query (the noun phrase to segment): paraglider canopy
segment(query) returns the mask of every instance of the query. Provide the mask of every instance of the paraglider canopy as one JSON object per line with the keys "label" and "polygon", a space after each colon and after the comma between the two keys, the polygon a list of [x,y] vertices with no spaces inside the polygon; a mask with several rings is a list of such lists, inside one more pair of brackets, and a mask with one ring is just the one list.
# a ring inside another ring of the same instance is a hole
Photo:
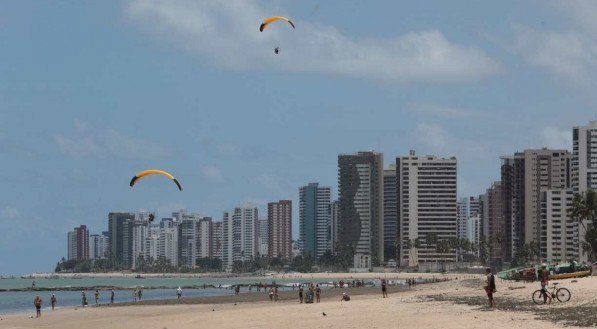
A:
{"label": "paraglider canopy", "polygon": [[132,178],[130,182],[130,186],[133,187],[138,180],[144,177],[151,175],[162,175],[174,181],[175,185],[176,184],[180,191],[182,191],[182,189],[181,185],[175,177],[169,173],[165,171],[156,169],[149,169],[151,170],[146,170],[139,172]]}
{"label": "paraglider canopy", "polygon": [[260,32],[264,32],[263,31],[270,23],[281,20],[288,22],[294,29],[295,27],[294,23],[287,18],[282,16],[274,16],[266,18],[260,26]]}

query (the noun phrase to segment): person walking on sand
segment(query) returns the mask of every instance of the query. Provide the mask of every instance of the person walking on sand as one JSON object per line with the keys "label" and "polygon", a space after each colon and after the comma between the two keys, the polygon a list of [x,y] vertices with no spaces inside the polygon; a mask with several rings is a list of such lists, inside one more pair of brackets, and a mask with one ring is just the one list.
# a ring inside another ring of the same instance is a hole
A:
{"label": "person walking on sand", "polygon": [[318,284],[316,286],[316,302],[319,303],[320,303],[321,288],[320,288]]}
{"label": "person walking on sand", "polygon": [[115,293],[113,287],[111,290],[110,304],[113,304],[114,302]]}
{"label": "person walking on sand", "polygon": [[278,294],[278,287],[276,287],[278,286],[274,287],[274,299],[277,303],[279,295]]}
{"label": "person walking on sand", "polygon": [[269,295],[269,297],[270,301],[273,301],[274,291],[273,293],[273,288],[270,287],[268,295]]}
{"label": "person walking on sand", "polygon": [[137,302],[137,289],[134,289],[132,293],[133,301],[133,302]]}
{"label": "person walking on sand", "polygon": [[299,285],[299,299],[300,303],[303,303],[303,289],[302,285]]}
{"label": "person walking on sand", "polygon": [[381,283],[382,293],[382,298],[388,298],[387,287],[387,283],[385,279],[382,279]]}
{"label": "person walking on sand", "polygon": [[42,300],[39,295],[37,295],[34,300],[34,305],[36,309],[36,316],[37,318],[41,317],[41,310]]}
{"label": "person walking on sand", "polygon": [[552,300],[552,298],[548,292],[547,293],[547,288],[549,280],[549,272],[546,267],[546,264],[544,263],[540,272],[541,289],[542,295],[543,293],[544,304],[551,304]]}
{"label": "person walking on sand", "polygon": [[55,294],[52,294],[50,300],[52,312],[55,308],[57,300]]}
{"label": "person walking on sand", "polygon": [[99,290],[96,290],[94,294],[95,302],[96,305],[100,304],[99,303],[99,299],[100,295]]}
{"label": "person walking on sand", "polygon": [[494,309],[496,308],[495,301],[493,297],[493,295],[496,291],[495,278],[493,274],[492,275],[491,270],[490,268],[486,268],[486,281],[484,289],[485,289],[488,298],[489,306],[490,308]]}
{"label": "person walking on sand", "polygon": [[183,294],[181,287],[179,286],[177,290],[177,299],[180,299],[182,296],[182,292]]}

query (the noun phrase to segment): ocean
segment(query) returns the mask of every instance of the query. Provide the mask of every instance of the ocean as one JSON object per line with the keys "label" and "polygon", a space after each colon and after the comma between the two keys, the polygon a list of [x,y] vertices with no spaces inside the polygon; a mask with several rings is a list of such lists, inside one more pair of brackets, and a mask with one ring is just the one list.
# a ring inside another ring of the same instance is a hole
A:
{"label": "ocean", "polygon": [[[42,298],[43,304],[42,310],[50,308],[50,297],[53,292],[56,296],[58,308],[81,306],[82,296],[81,291],[85,291],[89,305],[94,305],[94,290],[85,288],[101,286],[106,287],[110,286],[115,287],[115,303],[132,301],[132,291],[136,288],[141,288],[143,292],[143,300],[152,300],[175,299],[177,287],[193,286],[194,288],[183,289],[183,297],[200,297],[219,296],[233,294],[233,290],[226,288],[236,284],[244,285],[261,283],[270,284],[274,281],[278,284],[291,286],[283,289],[291,289],[292,283],[305,283],[306,279],[261,277],[225,278],[197,278],[173,277],[161,278],[149,277],[141,279],[131,277],[61,278],[6,278],[0,279],[0,315],[6,314],[30,312],[34,315],[33,299],[38,295]],[[110,303],[110,290],[100,290],[99,304]],[[5,291],[11,289],[24,289],[31,288],[34,282],[36,287],[45,291]],[[341,279],[326,279],[315,282],[324,284],[323,288],[330,281],[337,281]],[[249,293],[248,287],[241,287],[241,293]],[[254,286],[251,293],[257,293]],[[205,283],[206,289],[201,288]],[[221,284],[222,288],[218,288]]]}

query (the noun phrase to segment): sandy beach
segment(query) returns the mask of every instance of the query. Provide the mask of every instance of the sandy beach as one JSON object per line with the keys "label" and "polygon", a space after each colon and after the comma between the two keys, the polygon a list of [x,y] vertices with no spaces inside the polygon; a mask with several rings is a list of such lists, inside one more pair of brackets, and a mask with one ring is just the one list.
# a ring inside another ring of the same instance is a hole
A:
{"label": "sandy beach", "polygon": [[496,298],[498,311],[487,310],[485,297],[482,287],[482,276],[468,276],[454,281],[421,285],[410,289],[403,287],[391,287],[389,299],[382,299],[379,287],[357,288],[347,290],[352,297],[351,302],[340,302],[339,295],[343,290],[338,289],[324,290],[321,304],[299,304],[295,292],[285,292],[278,303],[269,302],[266,294],[249,294],[191,301],[187,304],[167,305],[163,303],[148,303],[144,305],[126,305],[122,307],[93,307],[73,309],[64,309],[44,313],[41,319],[28,318],[29,314],[4,316],[0,323],[0,328],[110,328],[114,329],[157,328],[185,329],[198,328],[394,328],[402,327],[427,328],[530,328],[539,326],[543,329],[560,328],[565,324],[586,327],[597,326],[597,277],[557,281],[572,292],[572,299],[566,303],[556,302],[552,305],[533,305],[530,295],[538,288],[539,283],[498,282]]}

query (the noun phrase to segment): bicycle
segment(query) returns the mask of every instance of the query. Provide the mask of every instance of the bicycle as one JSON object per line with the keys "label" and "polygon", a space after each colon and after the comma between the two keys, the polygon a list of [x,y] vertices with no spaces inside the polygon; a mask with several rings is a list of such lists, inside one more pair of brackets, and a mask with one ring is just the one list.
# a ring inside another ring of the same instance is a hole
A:
{"label": "bicycle", "polygon": [[[544,293],[549,295],[552,299],[556,299],[560,302],[566,302],[570,300],[571,294],[569,290],[565,288],[557,288],[558,283],[554,283],[552,287],[546,287],[546,289],[538,289],[532,294],[532,298],[535,304],[544,304]],[[547,289],[551,288],[551,292]]]}

